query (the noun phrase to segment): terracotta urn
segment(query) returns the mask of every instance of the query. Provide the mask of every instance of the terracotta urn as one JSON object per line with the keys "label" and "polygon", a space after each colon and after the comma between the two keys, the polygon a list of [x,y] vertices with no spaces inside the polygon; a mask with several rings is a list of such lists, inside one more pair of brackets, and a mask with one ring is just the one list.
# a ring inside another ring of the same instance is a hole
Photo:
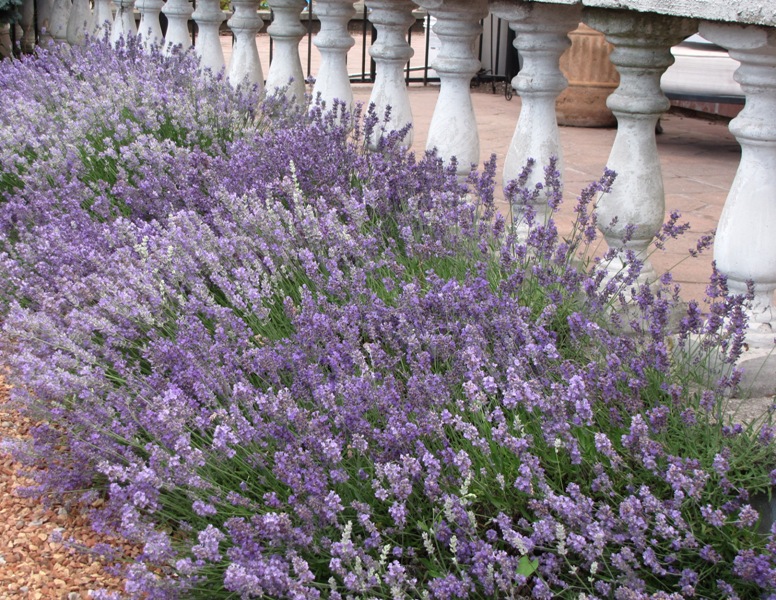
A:
{"label": "terracotta urn", "polygon": [[612,127],[616,125],[616,119],[606,104],[607,97],[619,85],[619,75],[609,59],[612,47],[605,39],[603,34],[581,23],[578,28],[569,34],[572,45],[560,58],[560,67],[569,84],[556,100],[557,120],[560,125],[586,127]]}

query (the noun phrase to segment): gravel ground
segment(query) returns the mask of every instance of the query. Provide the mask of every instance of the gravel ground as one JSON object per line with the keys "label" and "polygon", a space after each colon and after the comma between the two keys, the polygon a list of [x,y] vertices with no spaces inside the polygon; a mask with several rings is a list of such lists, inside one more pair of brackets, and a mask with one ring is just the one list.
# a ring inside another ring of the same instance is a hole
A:
{"label": "gravel ground", "polygon": [[[103,589],[119,591],[123,589],[123,581],[107,572],[104,558],[86,550],[101,542],[114,542],[91,531],[82,509],[57,505],[44,508],[39,500],[19,497],[15,490],[31,483],[20,475],[21,465],[13,460],[6,448],[0,446],[0,600],[80,600],[90,598],[90,590]],[[32,422],[6,407],[7,389],[0,379],[0,442],[26,437]],[[127,543],[121,547],[126,555],[133,555],[137,550]],[[72,540],[73,544],[65,544],[54,541],[60,535],[62,540]]]}

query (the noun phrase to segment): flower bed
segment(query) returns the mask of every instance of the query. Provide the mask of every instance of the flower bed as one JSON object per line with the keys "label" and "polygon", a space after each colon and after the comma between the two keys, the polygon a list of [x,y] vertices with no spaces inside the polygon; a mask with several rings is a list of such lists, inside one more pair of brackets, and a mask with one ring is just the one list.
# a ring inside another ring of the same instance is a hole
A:
{"label": "flower bed", "polygon": [[[147,57],[133,44],[116,50],[92,43],[0,65],[0,81],[7,97],[0,110],[3,360],[10,367],[15,402],[49,425],[36,428],[33,443],[16,453],[38,469],[32,494],[74,495],[87,506],[105,500],[91,515],[94,528],[144,543],[143,553],[125,570],[130,597],[405,598],[624,598],[757,597],[776,594],[774,534],[760,531],[751,496],[768,492],[776,476],[772,425],[745,428],[726,423],[720,409],[739,374],[710,376],[703,361],[715,352],[732,365],[741,349],[745,298],[728,297],[723,276],[715,275],[704,304],[691,303],[671,338],[676,296],[667,275],[657,289],[634,284],[640,262],[608,281],[604,262],[579,259],[596,235],[592,200],[611,185],[612,172],[580,194],[574,235],[561,237],[552,223],[534,223],[526,240],[493,208],[494,160],[463,184],[433,153],[417,158],[398,146],[403,134],[385,135],[377,151],[365,147],[381,120],[317,108],[301,111],[199,75],[191,56]],[[558,175],[549,164],[545,186],[530,191],[517,182],[507,192],[515,196],[544,195],[553,207],[561,201]],[[682,231],[674,214],[660,237]],[[671,349],[693,347],[691,356]]]}

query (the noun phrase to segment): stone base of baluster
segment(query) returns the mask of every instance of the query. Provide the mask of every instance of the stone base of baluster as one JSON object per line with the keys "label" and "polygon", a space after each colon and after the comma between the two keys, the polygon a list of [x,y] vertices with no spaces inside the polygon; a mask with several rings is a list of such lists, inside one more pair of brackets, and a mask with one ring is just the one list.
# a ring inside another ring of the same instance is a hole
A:
{"label": "stone base of baluster", "polygon": [[[634,251],[636,260],[640,262],[639,270],[638,274],[633,282],[628,284],[621,284],[619,290],[627,298],[631,298],[635,289],[637,293],[640,287],[646,284],[654,289],[658,284],[659,276],[648,258],[647,244],[642,244],[642,251]],[[634,261],[629,259],[628,255],[623,251],[616,254],[606,266],[608,274],[603,283],[605,285],[615,278],[628,280],[633,277],[628,273],[634,266]],[[617,247],[618,242],[613,241],[608,241],[610,247]]]}
{"label": "stone base of baluster", "polygon": [[770,406],[774,404],[774,395],[776,391],[776,355],[772,347],[758,347],[750,345],[744,349],[742,355],[736,364],[743,372],[742,378],[739,386],[741,401],[734,403],[739,410],[750,412],[752,418],[762,417]]}
{"label": "stone base of baluster", "polygon": [[750,325],[747,331],[745,339],[747,344],[754,348],[766,348],[771,349],[776,343],[776,319],[768,323],[758,323],[750,321]]}
{"label": "stone base of baluster", "polygon": [[758,348],[745,344],[736,363],[732,365],[720,347],[709,348],[705,345],[703,336],[692,336],[682,340],[676,335],[670,338],[671,342],[670,347],[674,362],[680,364],[689,361],[695,361],[702,356],[704,361],[696,366],[694,374],[698,385],[706,387],[717,387],[720,379],[730,377],[734,367],[742,371],[742,376],[736,390],[731,392],[724,405],[725,419],[730,418],[733,422],[745,424],[760,421],[769,411],[774,403],[774,397],[776,377],[776,355],[771,348]]}
{"label": "stone base of baluster", "polygon": [[[774,292],[776,285],[766,285],[758,284],[755,289],[755,296],[747,313],[748,325],[746,336],[746,342],[753,347],[762,348],[773,348],[776,344],[776,305],[774,305]],[[728,280],[728,284],[732,294],[746,294],[746,284]]]}

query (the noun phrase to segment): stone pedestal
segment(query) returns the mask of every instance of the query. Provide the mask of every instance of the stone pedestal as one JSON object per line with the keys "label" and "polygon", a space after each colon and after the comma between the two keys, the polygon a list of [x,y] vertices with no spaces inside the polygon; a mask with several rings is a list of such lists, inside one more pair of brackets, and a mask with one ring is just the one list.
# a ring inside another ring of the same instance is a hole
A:
{"label": "stone pedestal", "polygon": [[748,342],[760,346],[773,346],[776,335],[776,313],[773,302],[773,293],[776,288],[776,29],[772,28],[705,22],[700,27],[701,35],[728,50],[731,57],[741,62],[734,76],[746,94],[746,104],[741,113],[730,122],[730,129],[741,145],[742,153],[738,170],[728,196],[718,225],[714,248],[714,256],[718,269],[728,277],[728,284],[732,292],[745,293],[748,280],[755,283],[755,297],[750,316]]}
{"label": "stone pedestal", "polygon": [[[415,53],[406,40],[407,29],[415,22],[412,12],[417,6],[409,0],[367,0],[367,5],[370,10],[369,18],[377,30],[377,39],[370,49],[370,54],[376,63],[376,75],[370,101],[374,106],[381,120],[387,108],[391,109],[390,118],[385,127],[389,130],[398,130],[413,122],[412,112],[404,78],[404,66]],[[403,141],[407,146],[411,146],[414,133],[410,130]],[[376,140],[372,139],[369,146],[375,146]]]}
{"label": "stone pedestal", "polygon": [[607,166],[618,174],[610,192],[600,197],[596,209],[600,228],[610,248],[621,249],[608,268],[612,275],[619,273],[636,259],[645,263],[637,283],[654,282],[658,276],[648,259],[648,249],[665,218],[665,200],[662,175],[655,137],[655,129],[659,116],[671,106],[660,87],[660,79],[665,69],[674,62],[670,49],[698,29],[694,20],[617,10],[585,9],[582,16],[586,24],[604,33],[614,48],[610,56],[621,77],[620,84],[608,99],[607,104],[617,118],[618,128]]}
{"label": "stone pedestal", "polygon": [[487,3],[483,0],[420,0],[419,4],[428,11],[436,20],[433,30],[440,40],[441,46],[437,55],[431,65],[439,76],[441,82],[440,91],[430,125],[426,146],[428,150],[436,149],[441,157],[446,162],[455,157],[457,161],[457,170],[460,177],[466,177],[473,166],[479,163],[480,146],[476,120],[470,95],[470,81],[481,67],[475,48],[475,43],[482,30],[480,22],[487,14]]}
{"label": "stone pedestal", "polygon": [[[558,158],[558,169],[562,172],[562,156],[555,110],[556,99],[567,83],[559,68],[560,57],[570,44],[567,34],[578,26],[582,13],[576,5],[564,6],[524,3],[497,2],[493,6],[494,14],[508,20],[510,28],[516,32],[514,44],[523,58],[522,68],[511,84],[521,97],[522,106],[516,129],[507,154],[504,167],[504,186],[518,177],[529,159],[535,159],[535,166],[527,184],[532,187],[536,184],[544,181],[544,168],[553,156]],[[545,197],[541,194],[530,208],[538,222],[545,222],[549,214],[549,206]],[[511,208],[519,231],[526,233],[528,229],[524,216],[527,206],[515,205]]]}
{"label": "stone pedestal", "polygon": [[612,48],[601,33],[581,23],[578,28],[570,33],[571,47],[560,57],[560,68],[568,82],[568,86],[558,97],[556,104],[557,121],[560,125],[584,127],[615,127],[616,119],[606,104],[607,98],[619,84],[619,75],[609,58]]}

